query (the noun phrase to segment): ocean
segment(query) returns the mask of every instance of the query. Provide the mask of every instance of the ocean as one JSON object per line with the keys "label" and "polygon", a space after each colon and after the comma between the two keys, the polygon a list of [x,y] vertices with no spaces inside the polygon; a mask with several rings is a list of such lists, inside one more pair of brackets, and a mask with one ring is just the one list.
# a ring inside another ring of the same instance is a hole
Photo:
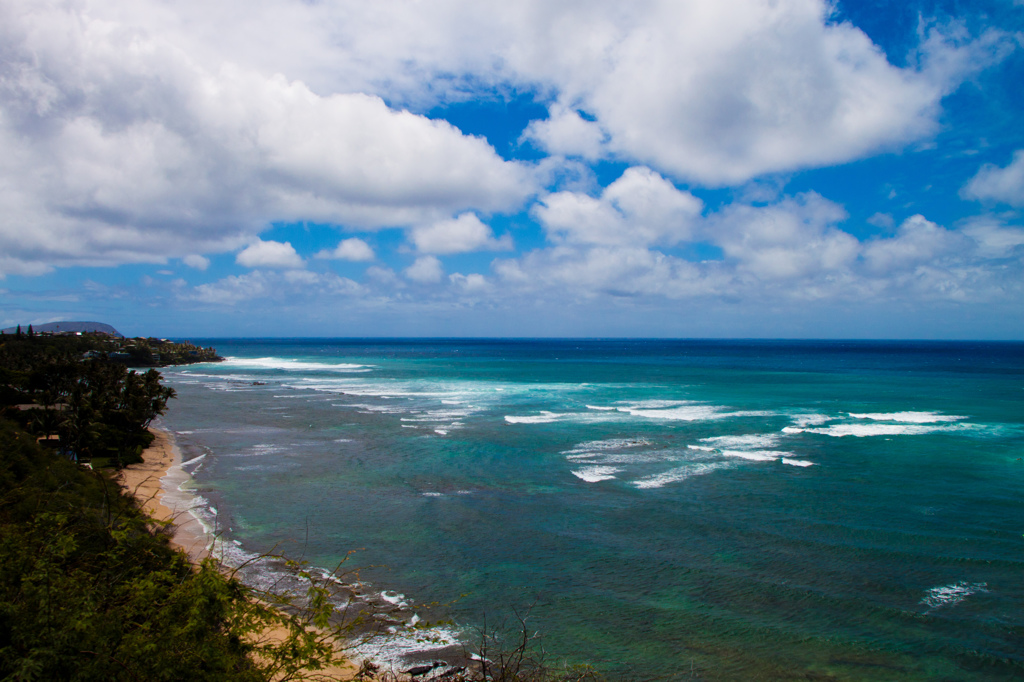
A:
{"label": "ocean", "polygon": [[[195,515],[218,534],[229,562],[276,550],[329,569],[347,556],[369,589],[413,619],[453,621],[433,632],[441,643],[476,644],[481,628],[527,620],[551,663],[587,663],[616,679],[1024,679],[1024,343],[647,340],[192,339],[216,347],[226,362],[164,368],[165,381],[178,392],[161,424],[174,432],[184,454]],[[433,656],[420,631],[397,627],[394,652]]]}

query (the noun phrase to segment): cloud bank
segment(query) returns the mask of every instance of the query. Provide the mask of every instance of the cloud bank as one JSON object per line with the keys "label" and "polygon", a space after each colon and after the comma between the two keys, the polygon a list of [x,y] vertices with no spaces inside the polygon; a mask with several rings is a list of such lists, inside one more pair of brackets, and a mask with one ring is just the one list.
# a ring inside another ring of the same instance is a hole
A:
{"label": "cloud bank", "polygon": [[[527,300],[887,301],[899,299],[967,301],[1007,300],[1021,294],[1023,238],[1017,212],[987,213],[948,223],[924,210],[885,206],[868,218],[850,218],[855,209],[812,190],[784,192],[789,175],[929,145],[941,132],[944,97],[1015,50],[1020,38],[999,27],[966,30],[969,22],[921,20],[909,53],[893,61],[859,28],[840,19],[826,0],[503,2],[473,0],[304,3],[179,0],[3,0],[0,11],[0,275],[36,276],[57,268],[154,263],[183,265],[195,285],[176,285],[179,300],[210,306],[307,296],[474,305],[512,305]],[[448,107],[524,96],[541,112],[512,132],[510,149],[499,149],[443,120]],[[962,196],[984,211],[1024,208],[1024,149],[1007,160],[974,166],[955,182]],[[287,230],[298,225],[330,234],[312,246]]]}

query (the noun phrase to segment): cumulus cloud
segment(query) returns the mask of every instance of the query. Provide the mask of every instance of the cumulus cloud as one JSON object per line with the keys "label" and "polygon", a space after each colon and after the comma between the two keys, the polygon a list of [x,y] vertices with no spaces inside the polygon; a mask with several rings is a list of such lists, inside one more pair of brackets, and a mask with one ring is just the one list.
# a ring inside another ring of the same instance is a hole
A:
{"label": "cumulus cloud", "polygon": [[335,249],[323,251],[317,254],[317,258],[338,259],[357,262],[362,261],[371,261],[375,259],[375,255],[373,250],[364,240],[355,237],[342,240]]}
{"label": "cumulus cloud", "polygon": [[429,225],[417,227],[411,230],[409,237],[419,252],[430,254],[451,254],[485,250],[508,250],[512,248],[512,241],[510,235],[503,235],[501,239],[495,239],[491,228],[480,221],[478,217],[471,213],[465,213],[452,220],[439,221]]}
{"label": "cumulus cloud", "polygon": [[999,259],[1011,257],[1022,253],[1024,245],[1024,228],[1006,226],[1000,220],[990,217],[982,217],[971,220],[962,230],[964,234],[974,240],[978,254],[984,258]]}
{"label": "cumulus cloud", "polygon": [[217,306],[231,306],[247,301],[261,299],[293,303],[298,300],[314,297],[346,297],[359,295],[364,292],[363,288],[352,280],[332,274],[323,274],[306,271],[291,271],[281,272],[257,270],[238,276],[230,276],[214,282],[197,286],[179,293],[184,300]]}
{"label": "cumulus cloud", "polygon": [[[995,30],[972,42],[957,26],[932,26],[910,67],[895,68],[863,32],[849,24],[828,21],[829,4],[815,0],[769,2],[762,0],[727,0],[715,3],[641,2],[615,12],[606,3],[591,3],[584,12],[575,5],[545,12],[552,37],[557,34],[560,44],[528,43],[537,47],[515,50],[515,65],[551,84],[560,94],[548,121],[534,125],[527,133],[551,152],[596,156],[599,143],[605,154],[647,164],[678,178],[710,185],[736,184],[765,173],[841,163],[881,150],[900,147],[935,132],[940,100],[968,75],[1005,55],[1013,42]],[[579,118],[564,102],[572,102],[595,117],[593,124]]]}
{"label": "cumulus cloud", "polygon": [[[132,13],[177,35],[198,36],[207,51],[217,50],[268,72],[282,71],[312,84],[317,91],[376,93],[423,110],[500,86],[526,86],[545,94],[552,101],[548,119],[531,125],[527,135],[551,153],[590,158],[606,155],[650,166],[677,179],[713,184],[736,184],[763,173],[843,162],[919,140],[935,132],[940,100],[968,76],[1013,50],[1013,37],[994,30],[972,38],[959,24],[923,25],[921,39],[901,68],[896,66],[855,26],[833,20],[832,3],[822,0],[722,0],[713,3],[654,0],[553,3],[540,0],[500,3],[457,0],[437,4],[386,0],[370,3],[227,3],[211,22],[206,5],[192,12]],[[258,39],[218,29],[216,18],[231,19],[244,11]]]}
{"label": "cumulus cloud", "polygon": [[709,225],[709,239],[721,246],[726,256],[738,260],[738,267],[762,279],[786,279],[804,277],[824,272],[832,272],[847,267],[858,255],[859,241],[835,226],[848,216],[841,206],[814,193],[806,193],[766,206],[736,205],[727,207],[713,217]]}
{"label": "cumulus cloud", "polygon": [[985,164],[960,192],[963,197],[972,199],[998,201],[1018,207],[1024,206],[1024,150],[1019,150],[1014,153],[1012,161],[1008,166],[1001,168],[993,164]]}
{"label": "cumulus cloud", "polygon": [[462,292],[471,294],[490,291],[491,285],[483,275],[476,273],[466,274],[456,273],[449,276],[449,281]]}
{"label": "cumulus cloud", "polygon": [[[191,41],[184,50],[172,34],[127,23],[126,5],[112,1],[88,4],[9,2],[0,7],[0,38],[6,49],[0,73],[0,173],[4,188],[0,195],[0,249],[30,270],[41,264],[108,264],[163,261],[168,257],[237,249],[271,222],[309,220],[365,227],[419,224],[470,208],[488,211],[514,209],[534,188],[533,172],[519,164],[503,161],[483,139],[466,136],[448,123],[389,108],[379,96],[354,92],[318,94],[302,82],[228,61],[216,61]],[[143,0],[155,17],[168,11]]]}
{"label": "cumulus cloud", "polygon": [[604,146],[608,140],[608,136],[595,121],[584,119],[580,112],[556,102],[549,110],[549,115],[547,119],[531,122],[523,134],[524,139],[534,141],[547,151],[554,154],[569,156],[577,156],[590,160],[596,160],[605,154]]}
{"label": "cumulus cloud", "polygon": [[644,167],[634,167],[626,170],[621,177],[605,188],[599,198],[576,192],[561,192],[545,196],[532,211],[554,241],[566,243],[616,245],[646,245],[660,244],[671,245],[689,238],[696,218],[700,215],[703,205],[701,201],[688,192],[682,191],[656,172]]}
{"label": "cumulus cloud", "polygon": [[289,242],[264,241],[258,239],[237,255],[236,262],[241,265],[252,268],[279,268],[295,269],[303,267],[303,261]]}
{"label": "cumulus cloud", "polygon": [[183,263],[189,267],[199,270],[204,271],[210,266],[210,260],[202,255],[194,254],[189,254],[182,258]]}
{"label": "cumulus cloud", "polygon": [[444,275],[444,270],[443,266],[438,258],[431,255],[418,257],[412,265],[405,269],[404,273],[407,278],[417,282],[426,284],[437,283],[441,281]]}
{"label": "cumulus cloud", "polygon": [[[956,281],[961,292],[986,279],[977,259],[1017,257],[1019,228],[978,222],[957,231],[914,217],[889,238],[861,242],[843,229],[844,208],[812,193],[786,198],[765,174],[846,162],[927,138],[937,129],[941,100],[971,74],[1005,55],[1012,41],[997,30],[973,36],[957,25],[927,25],[904,67],[892,64],[860,29],[833,19],[826,0],[729,0],[679,3],[667,0],[485,3],[474,1],[283,2],[118,0],[52,3],[10,0],[0,4],[0,213],[0,274],[38,274],[63,265],[108,265],[179,258],[191,267],[209,266],[202,254],[237,253],[237,264],[286,272],[252,272],[195,290],[197,300],[228,300],[323,284],[289,244],[255,239],[269,224],[307,220],[359,229],[404,228],[419,258],[401,274],[380,266],[366,270],[372,286],[411,287],[399,278],[496,296],[547,286],[579,296],[738,297],[773,286],[789,295],[855,296],[884,290],[906,276],[926,287]],[[418,114],[495,91],[534,91],[549,115],[529,125],[523,137],[555,157],[534,165],[505,161],[482,139]],[[545,248],[494,263],[494,276],[509,287],[491,287],[482,275],[446,275],[437,255],[512,248],[510,235],[499,237],[477,216],[521,210],[547,181],[563,190],[543,195],[530,211],[550,241]],[[1022,151],[1006,167],[984,166],[964,189],[964,196],[1021,205]],[[711,213],[680,184],[747,186],[737,203]],[[599,191],[587,164],[600,158],[631,166],[616,182]],[[318,256],[370,261],[376,256],[365,241],[353,238]],[[721,250],[699,262],[678,255],[695,243]],[[876,214],[869,223],[892,228],[888,214]],[[1015,261],[1000,272],[1019,272]]]}
{"label": "cumulus cloud", "polygon": [[[699,202],[648,169],[630,169],[600,197],[564,192],[545,197],[536,212],[554,245],[493,263],[494,275],[505,285],[498,290],[551,295],[553,291],[586,298],[601,296],[680,299],[713,297],[720,300],[829,300],[862,301],[905,296],[957,300],[1000,298],[1010,289],[1020,290],[1021,262],[992,267],[990,260],[1017,257],[1024,243],[1024,231],[992,220],[977,220],[960,230],[948,229],[918,214],[904,221],[892,236],[860,240],[842,228],[848,217],[844,207],[813,192],[784,196],[766,205],[741,202],[726,205],[702,217]],[[698,260],[668,253],[665,246],[701,246],[694,253],[709,254]],[[646,220],[648,216],[677,215],[677,220]],[[875,216],[872,221],[888,226],[892,217],[882,220]],[[719,256],[705,247],[718,247]]]}
{"label": "cumulus cloud", "polygon": [[864,259],[870,269],[876,272],[891,274],[895,271],[909,269],[927,263],[931,263],[944,256],[955,252],[968,246],[963,235],[946,229],[920,215],[915,215],[902,222],[894,237],[872,241],[864,246]]}

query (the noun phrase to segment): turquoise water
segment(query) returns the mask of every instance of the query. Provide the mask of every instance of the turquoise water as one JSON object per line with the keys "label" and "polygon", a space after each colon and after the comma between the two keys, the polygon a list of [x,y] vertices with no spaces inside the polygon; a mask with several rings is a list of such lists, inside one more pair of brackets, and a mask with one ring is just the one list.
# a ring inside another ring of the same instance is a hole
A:
{"label": "turquoise water", "polygon": [[224,340],[208,340],[228,362],[168,369],[164,375],[179,394],[165,419],[187,454],[201,497],[232,547],[259,553],[277,546],[329,568],[353,548],[364,579],[417,614],[424,602],[459,600],[423,615],[454,617],[466,641],[486,617],[491,624],[526,606],[552,660],[586,661],[616,677],[695,676],[707,679],[787,679],[819,675],[845,679],[1014,679],[1024,672],[1024,344],[734,341]]}

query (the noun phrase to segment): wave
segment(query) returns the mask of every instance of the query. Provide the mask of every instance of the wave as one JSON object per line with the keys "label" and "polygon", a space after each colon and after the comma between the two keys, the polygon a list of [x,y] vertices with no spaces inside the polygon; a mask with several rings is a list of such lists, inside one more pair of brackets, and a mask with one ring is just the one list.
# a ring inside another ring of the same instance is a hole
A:
{"label": "wave", "polygon": [[928,606],[932,609],[958,604],[971,595],[988,592],[986,583],[969,583],[964,580],[951,584],[930,588],[922,599],[920,603]]}
{"label": "wave", "polygon": [[967,416],[953,415],[945,415],[934,412],[925,412],[903,411],[905,412],[883,413],[849,413],[850,417],[858,419],[864,419],[876,421],[889,421],[905,423],[923,424],[958,421],[969,418]]}
{"label": "wave", "polygon": [[561,452],[562,454],[571,455],[613,449],[618,449],[652,445],[650,440],[640,437],[638,438],[620,438],[589,441],[580,444],[569,450]]}
{"label": "wave", "polygon": [[792,454],[792,453],[769,450],[720,450],[721,455],[728,457],[740,458],[755,461],[773,461],[777,460],[783,455]]}
{"label": "wave", "polygon": [[228,357],[219,366],[247,368],[262,370],[309,371],[350,372],[365,372],[372,371],[374,365],[368,365],[345,363],[312,362],[286,358],[272,357],[250,358]]}
{"label": "wave", "polygon": [[807,467],[814,466],[816,463],[808,461],[784,457],[780,460],[784,464],[800,467]]}
{"label": "wave", "polygon": [[701,439],[700,443],[706,443],[718,448],[743,449],[765,449],[773,447],[778,444],[779,436],[773,433],[767,434],[751,434],[720,436]]}
{"label": "wave", "polygon": [[797,427],[805,427],[822,425],[834,419],[828,415],[813,413],[809,414],[802,414],[792,415],[791,418]]}
{"label": "wave", "polygon": [[569,415],[550,412],[546,411],[542,411],[540,415],[526,416],[517,416],[507,415],[504,417],[505,421],[511,424],[533,424],[550,423],[555,422]]}
{"label": "wave", "polygon": [[621,472],[622,468],[607,466],[589,466],[579,470],[573,470],[571,473],[582,480],[589,483],[593,483],[605,480],[615,479],[617,474]]}
{"label": "wave", "polygon": [[632,482],[634,486],[640,489],[649,489],[660,488],[671,483],[679,482],[691,477],[710,473],[718,469],[730,466],[727,462],[714,462],[712,463],[692,464],[672,469],[668,471],[639,479]]}
{"label": "wave", "polygon": [[811,428],[783,427],[782,432],[788,434],[811,433],[835,437],[844,437],[849,436],[864,437],[904,435],[923,435],[932,433],[964,431],[976,428],[974,424],[891,424],[879,423],[855,424],[836,424],[822,428]]}

